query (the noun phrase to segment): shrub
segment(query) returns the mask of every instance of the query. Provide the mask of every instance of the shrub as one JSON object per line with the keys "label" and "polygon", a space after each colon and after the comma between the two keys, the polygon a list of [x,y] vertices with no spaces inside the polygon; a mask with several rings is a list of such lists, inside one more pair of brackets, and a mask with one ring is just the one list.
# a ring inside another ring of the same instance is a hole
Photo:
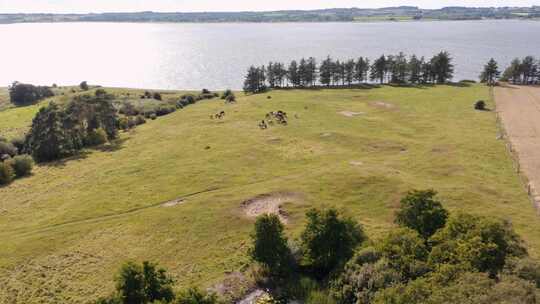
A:
{"label": "shrub", "polygon": [[370,303],[377,292],[385,288],[398,283],[402,280],[401,274],[391,267],[386,259],[382,259],[376,262],[359,264],[354,261],[349,262],[346,266],[345,269],[336,280],[331,283],[331,292],[334,297],[340,303],[346,304],[365,303]]}
{"label": "shrub", "polygon": [[118,119],[118,128],[125,131],[129,129],[129,121],[127,117],[122,117]]}
{"label": "shrub", "polygon": [[260,264],[273,276],[279,276],[285,273],[291,267],[291,254],[289,249],[287,246],[287,238],[285,237],[283,232],[284,228],[278,216],[266,214],[257,218],[255,225],[255,230],[252,235],[253,246],[249,251],[251,258]]}
{"label": "shrub", "polygon": [[146,123],[146,120],[144,116],[142,115],[137,115],[135,119],[135,124],[137,125],[141,125]]}
{"label": "shrub", "polygon": [[226,100],[226,102],[232,103],[236,101],[236,98],[234,94],[227,96],[225,100]]}
{"label": "shrub", "polygon": [[99,129],[91,130],[88,134],[86,140],[86,145],[91,146],[95,146],[105,144],[107,141],[107,134],[105,130],[101,128],[97,128]]}
{"label": "shrub", "polygon": [[400,225],[417,231],[423,238],[427,239],[445,225],[448,213],[442,206],[440,202],[434,200],[436,192],[432,190],[418,191],[415,190],[408,193],[401,201],[401,209],[397,212],[395,222]]}
{"label": "shrub", "polygon": [[120,107],[119,109],[119,113],[122,114],[129,116],[139,115],[139,111],[132,104],[128,102],[124,102]]}
{"label": "shrub", "polygon": [[221,99],[226,99],[229,95],[233,94],[232,90],[228,89],[225,91],[224,91],[221,97]]}
{"label": "shrub", "polygon": [[174,280],[168,276],[165,270],[161,268],[157,269],[157,264],[145,261],[141,266],[132,262],[128,262],[122,266],[118,275],[115,279],[116,283],[116,294],[107,301],[111,301],[102,303],[116,303],[115,300],[121,303],[138,304],[143,304],[161,301],[168,303],[174,299],[174,293],[172,287]]}
{"label": "shrub", "polygon": [[430,264],[434,265],[448,263],[446,264],[463,265],[470,269],[488,273],[493,277],[501,271],[507,258],[512,257],[523,257],[527,254],[522,241],[514,231],[510,223],[494,219],[466,214],[459,214],[450,219],[444,228],[438,231],[430,240],[433,247],[429,257]]}
{"label": "shrub", "polygon": [[[16,148],[19,153],[23,151],[25,139],[23,135],[22,137],[18,137],[14,138],[11,140],[11,144]],[[1,151],[0,153],[1,155]]]}
{"label": "shrub", "polygon": [[21,106],[22,105],[27,105],[35,103],[41,99],[49,97],[54,96],[54,94],[50,88],[45,86],[35,86],[30,84],[26,84],[15,82],[9,87],[10,100],[13,104]]}
{"label": "shrub", "polygon": [[89,86],[87,82],[88,81],[84,81],[82,82],[81,82],[79,86],[81,90],[85,91],[89,90]]}
{"label": "shrub", "polygon": [[486,105],[485,101],[481,100],[480,100],[476,102],[474,106],[475,110],[484,111],[486,109]]}
{"label": "shrub", "polygon": [[4,161],[6,162],[0,162],[0,185],[6,185],[12,182],[15,177],[14,169],[13,168],[9,161]]}
{"label": "shrub", "polygon": [[11,143],[0,141],[0,156],[8,154],[6,155],[9,155],[11,157],[15,156],[18,152],[18,149]]}
{"label": "shrub", "polygon": [[304,253],[304,258],[310,267],[319,275],[324,276],[337,267],[345,263],[353,254],[355,248],[366,238],[362,229],[356,222],[349,218],[341,216],[335,209],[321,210],[313,209],[307,212],[307,223],[305,228],[301,235],[301,240]]}
{"label": "shrub", "polygon": [[206,94],[202,93],[204,94],[200,94],[198,97],[199,100],[208,99],[212,99],[217,96],[215,96],[215,95],[211,93]]}
{"label": "shrub", "polygon": [[202,89],[202,94],[211,94],[211,91],[207,89]]}
{"label": "shrub", "polygon": [[380,253],[382,257],[388,260],[389,266],[399,272],[403,279],[414,279],[423,275],[429,270],[426,263],[428,256],[428,251],[425,242],[416,231],[408,228],[401,228],[390,231],[384,239],[377,243],[376,248]]}
{"label": "shrub", "polygon": [[214,304],[218,303],[217,295],[198,290],[197,288],[190,288],[181,292],[177,295],[176,304]]}
{"label": "shrub", "polygon": [[34,161],[31,156],[25,154],[23,155],[19,155],[15,156],[11,162],[16,177],[22,177],[30,175],[32,171],[34,165]]}
{"label": "shrub", "polygon": [[161,101],[162,99],[162,97],[160,93],[156,92],[154,92],[153,95],[153,99]]}
{"label": "shrub", "polygon": [[503,272],[504,275],[513,275],[525,280],[532,282],[540,289],[540,263],[537,261],[527,257],[528,258],[511,258],[506,260]]}
{"label": "shrub", "polygon": [[151,113],[149,117],[152,121],[153,120],[157,119],[157,115],[155,113],[152,113],[152,115]]}
{"label": "shrub", "polygon": [[160,105],[156,110],[156,115],[159,116],[163,116],[171,113],[176,111],[176,107],[173,105]]}

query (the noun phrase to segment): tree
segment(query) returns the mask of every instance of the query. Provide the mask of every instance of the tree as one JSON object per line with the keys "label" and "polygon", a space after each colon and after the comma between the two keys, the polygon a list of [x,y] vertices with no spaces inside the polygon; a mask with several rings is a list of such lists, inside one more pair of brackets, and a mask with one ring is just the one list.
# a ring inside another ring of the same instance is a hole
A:
{"label": "tree", "polygon": [[266,91],[266,68],[263,66],[258,68],[251,66],[248,70],[248,74],[246,75],[243,88],[244,92],[249,93],[258,93]]}
{"label": "tree", "polygon": [[500,75],[500,71],[498,70],[498,66],[496,61],[492,58],[491,58],[488,63],[484,66],[484,69],[480,77],[482,83],[486,83],[489,87],[495,84]]}
{"label": "tree", "polygon": [[462,265],[469,269],[488,273],[493,277],[499,273],[503,268],[507,257],[522,257],[527,255],[526,251],[520,238],[514,231],[510,223],[493,219],[465,214],[459,214],[449,219],[445,227],[434,234],[430,240],[433,247],[429,259],[430,264],[445,264]]}
{"label": "tree", "polygon": [[389,265],[394,269],[399,272],[403,279],[414,279],[421,276],[427,272],[428,268],[426,263],[429,253],[425,244],[425,242],[416,231],[408,228],[401,228],[390,231],[385,238],[380,241],[376,246],[382,257],[388,260]]}
{"label": "tree", "polygon": [[373,81],[378,80],[380,84],[384,83],[387,71],[387,61],[386,57],[383,55],[376,60],[375,60],[371,67],[370,78]]}
{"label": "tree", "polygon": [[270,61],[267,67],[267,77],[270,89],[271,88],[275,88],[276,86],[277,77],[274,63]]}
{"label": "tree", "polygon": [[320,83],[327,86],[330,86],[332,82],[332,77],[333,73],[332,68],[333,70],[333,63],[332,59],[328,56],[321,64],[320,69]]}
{"label": "tree", "polygon": [[168,276],[165,270],[161,268],[157,269],[157,264],[145,261],[141,266],[132,262],[128,262],[122,266],[116,279],[116,289],[117,293],[114,297],[120,300],[121,303],[128,304],[144,304],[151,303],[155,301],[171,302],[174,298],[174,293],[172,287],[174,280]]}
{"label": "tree", "polygon": [[40,109],[33,120],[31,128],[25,140],[24,151],[31,153],[36,161],[41,162],[55,160],[70,154],[74,151],[73,145],[63,127],[64,118],[64,114],[56,103],[52,102],[47,106]]}
{"label": "tree", "polygon": [[251,258],[260,264],[274,276],[279,276],[285,273],[288,269],[290,265],[290,251],[287,245],[287,238],[285,237],[283,232],[284,228],[278,216],[271,214],[266,214],[257,218],[255,225],[255,230],[251,237],[252,237],[253,246],[249,251]]}
{"label": "tree", "polygon": [[449,80],[453,78],[454,67],[451,62],[452,62],[452,57],[451,59],[449,52],[443,51],[431,59],[431,64],[433,72],[435,76],[435,81],[440,84],[446,83]]}
{"label": "tree", "polygon": [[369,63],[369,59],[361,57],[360,56],[355,65],[355,73],[354,78],[357,82],[361,83],[366,81],[368,79],[367,74],[368,73],[370,64]]}
{"label": "tree", "polygon": [[214,304],[218,303],[217,295],[213,293],[209,293],[201,291],[196,288],[190,288],[186,290],[181,292],[180,292],[176,299],[175,304]]}
{"label": "tree", "polygon": [[304,87],[307,85],[309,76],[310,73],[308,69],[307,62],[304,57],[300,61],[298,69],[299,81],[301,86]]}
{"label": "tree", "polygon": [[522,68],[521,60],[519,58],[515,58],[511,63],[509,67],[504,71],[503,76],[503,80],[508,81],[510,81],[515,84],[521,82]]}
{"label": "tree", "polygon": [[6,185],[12,182],[15,177],[15,173],[12,166],[6,161],[2,162],[0,162],[0,185]]}
{"label": "tree", "polygon": [[14,82],[9,88],[10,102],[18,106],[30,105],[42,99],[54,96],[53,91],[49,87],[43,86],[35,86],[31,84],[26,84],[18,82]]}
{"label": "tree", "polygon": [[88,81],[82,81],[79,86],[81,89],[81,90],[85,91],[89,90],[89,86],[87,82]]}
{"label": "tree", "polygon": [[534,80],[536,76],[538,69],[535,58],[531,56],[527,56],[522,60],[521,69],[522,77],[524,85],[525,84],[531,84]]}
{"label": "tree", "polygon": [[293,60],[290,64],[288,68],[288,73],[287,77],[288,77],[290,83],[295,87],[299,86],[301,83],[301,79],[299,73],[298,66],[297,62]]}
{"label": "tree", "polygon": [[423,56],[421,60],[417,58],[416,55],[412,55],[409,61],[408,68],[409,72],[410,72],[408,81],[414,84],[420,83],[422,80],[422,68],[424,63]]}
{"label": "tree", "polygon": [[401,209],[397,212],[395,222],[402,226],[410,228],[418,232],[426,240],[434,234],[434,233],[445,225],[448,213],[443,207],[442,204],[434,199],[436,192],[432,190],[419,191],[413,190],[406,195],[401,201]]}
{"label": "tree", "polygon": [[305,260],[318,275],[324,276],[337,267],[345,263],[353,254],[355,248],[366,238],[361,227],[356,222],[349,218],[341,216],[335,209],[319,210],[313,209],[307,212],[307,223],[301,235],[301,241]]}
{"label": "tree", "polygon": [[317,63],[315,59],[316,58],[311,57],[307,60],[306,75],[305,80],[307,85],[313,86],[315,83],[317,79]]}
{"label": "tree", "polygon": [[346,85],[351,86],[353,82],[355,75],[355,61],[351,59],[344,63],[344,81],[348,84]]}

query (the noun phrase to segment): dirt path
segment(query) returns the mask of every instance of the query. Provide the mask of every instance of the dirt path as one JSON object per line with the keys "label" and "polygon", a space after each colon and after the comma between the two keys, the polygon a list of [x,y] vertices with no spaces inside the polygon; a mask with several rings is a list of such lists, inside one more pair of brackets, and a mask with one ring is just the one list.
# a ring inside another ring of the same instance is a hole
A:
{"label": "dirt path", "polygon": [[537,208],[540,208],[540,166],[540,87],[506,85],[495,88],[495,99],[498,112],[512,146],[519,159],[520,170],[526,175],[529,181],[531,195],[534,199]]}

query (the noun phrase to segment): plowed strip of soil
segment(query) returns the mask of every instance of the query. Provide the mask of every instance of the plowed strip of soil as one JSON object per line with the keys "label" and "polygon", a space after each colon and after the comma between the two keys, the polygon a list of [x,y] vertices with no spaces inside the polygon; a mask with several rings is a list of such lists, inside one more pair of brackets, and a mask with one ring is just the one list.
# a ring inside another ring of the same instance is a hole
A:
{"label": "plowed strip of soil", "polygon": [[[540,87],[527,86],[504,85],[495,88],[495,98],[497,106],[497,110],[500,116],[510,141],[519,158],[520,168],[529,180],[532,191],[531,195],[534,197],[540,194]],[[536,203],[538,208],[538,201]]]}

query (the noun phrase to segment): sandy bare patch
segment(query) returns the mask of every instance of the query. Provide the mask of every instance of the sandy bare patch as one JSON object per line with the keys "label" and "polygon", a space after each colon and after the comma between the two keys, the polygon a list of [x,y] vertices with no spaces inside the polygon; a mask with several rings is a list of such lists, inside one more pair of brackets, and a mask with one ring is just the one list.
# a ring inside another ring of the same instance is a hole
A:
{"label": "sandy bare patch", "polygon": [[185,203],[185,200],[183,199],[176,199],[174,200],[173,200],[166,202],[161,205],[163,207],[172,207]]}
{"label": "sandy bare patch", "polygon": [[333,135],[332,133],[326,132],[324,133],[323,133],[319,136],[324,137],[329,137]]}
{"label": "sandy bare patch", "polygon": [[529,181],[528,191],[531,198],[535,200],[536,207],[540,209],[540,200],[535,199],[540,195],[540,160],[540,132],[540,87],[524,86],[505,85],[495,88],[495,96],[497,107],[497,111],[501,119],[510,142],[509,146],[509,150],[516,154],[519,161],[519,170],[523,172],[527,177]]}
{"label": "sandy bare patch", "polygon": [[346,111],[340,111],[342,112],[337,112],[340,114],[347,117],[353,117],[362,115],[366,114],[364,112],[360,112]]}
{"label": "sandy bare patch", "polygon": [[362,166],[363,164],[363,162],[359,161],[350,161],[349,164],[353,166]]}
{"label": "sandy bare patch", "polygon": [[392,109],[396,106],[390,103],[379,101],[375,102],[370,103],[370,105],[374,107],[388,109]]}
{"label": "sandy bare patch", "polygon": [[278,192],[276,193],[264,194],[257,196],[242,203],[242,207],[247,217],[253,218],[265,214],[274,214],[279,216],[280,220],[284,223],[288,223],[288,216],[286,212],[282,209],[282,204],[288,202],[292,202],[297,201],[300,197],[300,195],[296,193]]}

